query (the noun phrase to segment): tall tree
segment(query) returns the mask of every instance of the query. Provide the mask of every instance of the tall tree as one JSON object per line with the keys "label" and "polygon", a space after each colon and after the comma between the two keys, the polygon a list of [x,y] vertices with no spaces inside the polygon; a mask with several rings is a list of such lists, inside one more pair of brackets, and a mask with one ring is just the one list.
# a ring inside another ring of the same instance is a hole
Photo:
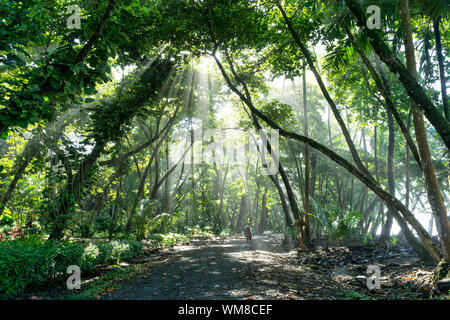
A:
{"label": "tall tree", "polygon": [[[448,219],[447,213],[440,190],[439,184],[437,179],[431,157],[423,115],[420,109],[418,108],[415,100],[411,99],[411,105],[413,117],[413,121],[416,134],[416,138],[421,160],[428,198],[434,215],[443,250],[444,258],[448,260],[450,256],[450,223]],[[412,75],[417,79],[416,63],[410,13],[408,0],[399,0],[402,30],[405,47],[407,68]]]}
{"label": "tall tree", "polygon": [[[311,242],[311,221],[310,216],[311,216],[310,193],[310,188],[311,184],[310,179],[310,161],[309,148],[307,143],[305,143],[305,149],[304,153],[305,163],[305,194],[304,198],[305,212],[305,243]],[[308,123],[307,102],[306,79],[306,65],[303,63],[302,85],[303,89],[303,97],[304,135],[308,138]]]}

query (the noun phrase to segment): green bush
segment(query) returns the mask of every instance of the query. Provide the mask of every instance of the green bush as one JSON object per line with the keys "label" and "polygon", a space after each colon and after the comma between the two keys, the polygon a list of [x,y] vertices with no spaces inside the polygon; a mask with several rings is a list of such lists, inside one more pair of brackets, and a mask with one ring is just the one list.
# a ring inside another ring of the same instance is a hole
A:
{"label": "green bush", "polygon": [[82,272],[90,272],[103,265],[130,260],[143,254],[143,244],[136,241],[129,240],[127,241],[118,241],[94,243],[55,242],[49,241],[44,243],[16,241],[9,241],[0,243],[0,298],[11,298],[24,292],[27,288],[47,283],[51,281],[61,281],[67,277],[66,271],[68,266],[73,265],[78,265]]}
{"label": "green bush", "polygon": [[12,216],[10,211],[6,208],[0,216],[0,226],[5,225],[13,225],[11,224],[15,221],[14,220]]}
{"label": "green bush", "polygon": [[97,217],[96,217],[94,222],[95,226],[95,229],[98,231],[108,231],[109,228],[111,224],[112,217],[108,215],[102,215]]}
{"label": "green bush", "polygon": [[224,228],[221,232],[219,236],[222,238],[226,238],[230,236],[231,234],[231,229],[229,228]]}
{"label": "green bush", "polygon": [[[215,235],[211,227],[207,227],[201,228],[201,227],[197,225],[194,227],[190,228],[188,227],[184,228],[184,234],[186,234],[189,238],[193,237],[204,238],[213,238]],[[215,232],[218,232],[219,235],[222,230],[221,229],[219,233],[217,229],[216,228]]]}
{"label": "green bush", "polygon": [[180,242],[184,242],[188,241],[188,237],[185,235],[171,232],[166,234],[156,233],[147,236],[147,239],[156,241],[162,245],[175,245]]}
{"label": "green bush", "polygon": [[94,232],[93,228],[89,225],[87,224],[83,224],[79,226],[79,232],[81,236],[81,237],[85,238],[89,238],[93,236]]}

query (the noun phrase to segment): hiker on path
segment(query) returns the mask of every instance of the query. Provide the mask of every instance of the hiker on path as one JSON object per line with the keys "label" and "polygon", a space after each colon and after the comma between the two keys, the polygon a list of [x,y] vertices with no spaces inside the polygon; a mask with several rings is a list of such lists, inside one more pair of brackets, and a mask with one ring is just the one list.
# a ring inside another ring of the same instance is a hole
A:
{"label": "hiker on path", "polygon": [[252,238],[252,231],[251,224],[252,223],[248,222],[248,225],[245,227],[244,232],[246,239],[247,244],[250,244],[250,242]]}

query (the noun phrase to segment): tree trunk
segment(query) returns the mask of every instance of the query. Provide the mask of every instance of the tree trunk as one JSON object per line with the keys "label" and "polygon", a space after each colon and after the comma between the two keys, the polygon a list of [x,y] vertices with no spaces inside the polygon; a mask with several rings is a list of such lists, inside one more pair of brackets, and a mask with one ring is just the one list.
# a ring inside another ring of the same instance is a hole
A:
{"label": "tree trunk", "polygon": [[[408,146],[406,146],[405,155],[405,205],[409,210],[410,194],[410,155]],[[411,126],[411,121],[412,113],[410,108],[410,112],[408,114],[407,126],[408,132],[410,132]]]}
{"label": "tree trunk", "polygon": [[446,79],[445,72],[444,59],[442,51],[442,46],[440,30],[439,26],[441,18],[435,19],[433,23],[433,29],[435,37],[436,45],[436,51],[438,59],[439,71],[439,75],[441,87],[441,92],[444,110],[444,115],[447,120],[450,120],[450,116],[446,88]]}
{"label": "tree trunk", "polygon": [[[435,173],[429,148],[423,115],[417,106],[416,101],[412,99],[411,105],[413,116],[413,121],[416,134],[416,138],[421,160],[428,198],[436,221],[436,225],[442,246],[442,254],[447,261],[450,256],[450,225],[438,182]],[[403,34],[406,53],[406,61],[409,72],[417,79],[416,63],[415,56],[413,38],[408,0],[400,0],[400,11]]]}
{"label": "tree trunk", "polygon": [[256,179],[256,190],[254,198],[254,204],[253,204],[251,212],[253,212],[250,217],[254,217],[254,221],[255,225],[258,217],[258,211],[260,195],[260,187],[261,187],[258,179]]}
{"label": "tree trunk", "polygon": [[303,175],[301,169],[301,162],[299,165],[299,160],[298,160],[293,147],[292,141],[288,141],[288,143],[292,158],[293,158],[295,164],[296,170],[298,177],[298,182],[301,198],[303,206],[305,206],[304,194]]}
{"label": "tree trunk", "polygon": [[236,233],[240,233],[243,229],[243,219],[246,213],[247,209],[247,198],[246,200],[247,195],[245,194],[241,196],[240,207],[238,216],[237,221],[235,227],[235,231]]}
{"label": "tree trunk", "polygon": [[[394,162],[395,132],[393,114],[391,108],[386,108],[387,113],[388,127],[388,144],[387,165],[388,187],[389,192],[395,197]],[[383,240],[387,240],[390,235],[393,221],[393,217],[391,212],[390,212],[382,229],[381,236],[380,238]],[[375,55],[376,66],[382,78],[384,87],[386,91],[386,96],[390,97],[391,95],[390,87],[382,69],[381,64],[377,56]],[[392,208],[387,209],[392,211]]]}
{"label": "tree trunk", "polygon": [[[364,194],[362,202],[360,211],[363,215],[364,219],[363,230],[362,229],[363,233],[368,222],[368,217],[366,214],[365,206],[367,206],[368,194],[368,190],[367,186],[364,186]],[[367,148],[365,135],[365,131],[364,126],[361,131],[362,135],[363,146],[364,154],[364,160],[366,168],[368,168],[368,160],[367,153],[368,155]]]}
{"label": "tree trunk", "polygon": [[[408,145],[406,145],[405,150],[405,205],[407,209],[409,209],[410,195],[410,154]],[[411,121],[412,113],[411,108],[408,114],[407,124],[407,128],[408,132],[410,132],[411,126]],[[402,231],[400,231],[399,238],[399,240],[403,240],[404,235]]]}
{"label": "tree trunk", "polygon": [[114,234],[115,224],[116,219],[119,205],[120,194],[122,186],[123,168],[122,164],[119,168],[119,180],[113,207],[112,217],[110,226],[109,231],[109,240],[112,240]]}
{"label": "tree trunk", "polygon": [[225,172],[222,177],[222,171],[219,169],[217,169],[217,164],[215,164],[216,166],[216,170],[218,179],[219,197],[219,209],[214,222],[214,229],[218,228],[222,229],[223,219],[223,213],[224,193],[226,180],[228,172],[228,164],[225,170]]}
{"label": "tree trunk", "polygon": [[25,147],[25,149],[16,161],[16,162],[13,174],[13,179],[10,183],[8,188],[4,195],[1,197],[0,204],[0,214],[1,214],[9,201],[16,187],[18,182],[21,178],[30,163],[38,153],[40,151],[41,147],[38,141],[40,135],[31,140]]}
{"label": "tree trunk", "polygon": [[[311,225],[310,216],[311,212],[310,199],[310,188],[311,184],[310,179],[310,162],[309,149],[308,144],[305,144],[305,149],[304,153],[305,159],[305,194],[304,199],[305,209],[304,207],[305,215],[305,240],[304,238],[306,244],[311,242]],[[303,92],[303,108],[304,130],[304,135],[308,137],[308,130],[307,107],[306,84],[306,68],[304,63],[303,68],[302,80]]]}
{"label": "tree trunk", "polygon": [[[18,182],[22,177],[31,161],[37,156],[44,146],[41,142],[44,138],[39,127],[32,131],[33,138],[27,143],[21,154],[17,158],[13,173],[13,179],[4,195],[0,199],[0,215],[10,200]],[[47,136],[55,136],[64,131],[66,127],[76,119],[80,112],[75,112],[61,117],[57,122],[52,124],[53,129],[47,128]]]}
{"label": "tree trunk", "polygon": [[[51,232],[50,230],[49,240],[58,240],[62,238],[69,216],[70,210],[73,204],[79,201],[82,193],[82,186],[85,180],[89,176],[89,172],[92,166],[99,157],[104,148],[105,144],[102,142],[98,142],[94,147],[91,152],[81,163],[80,168],[71,181],[68,181],[62,192],[58,196],[61,202],[56,211],[51,213],[53,225]],[[69,194],[73,198],[69,199]]]}
{"label": "tree trunk", "polygon": [[267,191],[263,193],[262,199],[261,212],[261,216],[260,223],[258,229],[258,234],[263,234],[264,232],[267,220],[267,214],[266,197]]}
{"label": "tree trunk", "polygon": [[[164,197],[162,209],[162,212],[166,212],[166,213],[170,212],[170,185],[170,181],[171,180],[167,179],[164,183]],[[166,140],[165,150],[165,154],[166,172],[169,171],[169,142],[170,141]]]}

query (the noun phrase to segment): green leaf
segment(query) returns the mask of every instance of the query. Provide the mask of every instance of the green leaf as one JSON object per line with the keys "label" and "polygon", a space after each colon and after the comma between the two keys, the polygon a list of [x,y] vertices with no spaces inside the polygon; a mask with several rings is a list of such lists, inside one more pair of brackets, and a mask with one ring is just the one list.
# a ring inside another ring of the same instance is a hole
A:
{"label": "green leaf", "polygon": [[1,138],[1,139],[6,140],[8,136],[8,131],[10,130],[6,130],[2,133]]}

